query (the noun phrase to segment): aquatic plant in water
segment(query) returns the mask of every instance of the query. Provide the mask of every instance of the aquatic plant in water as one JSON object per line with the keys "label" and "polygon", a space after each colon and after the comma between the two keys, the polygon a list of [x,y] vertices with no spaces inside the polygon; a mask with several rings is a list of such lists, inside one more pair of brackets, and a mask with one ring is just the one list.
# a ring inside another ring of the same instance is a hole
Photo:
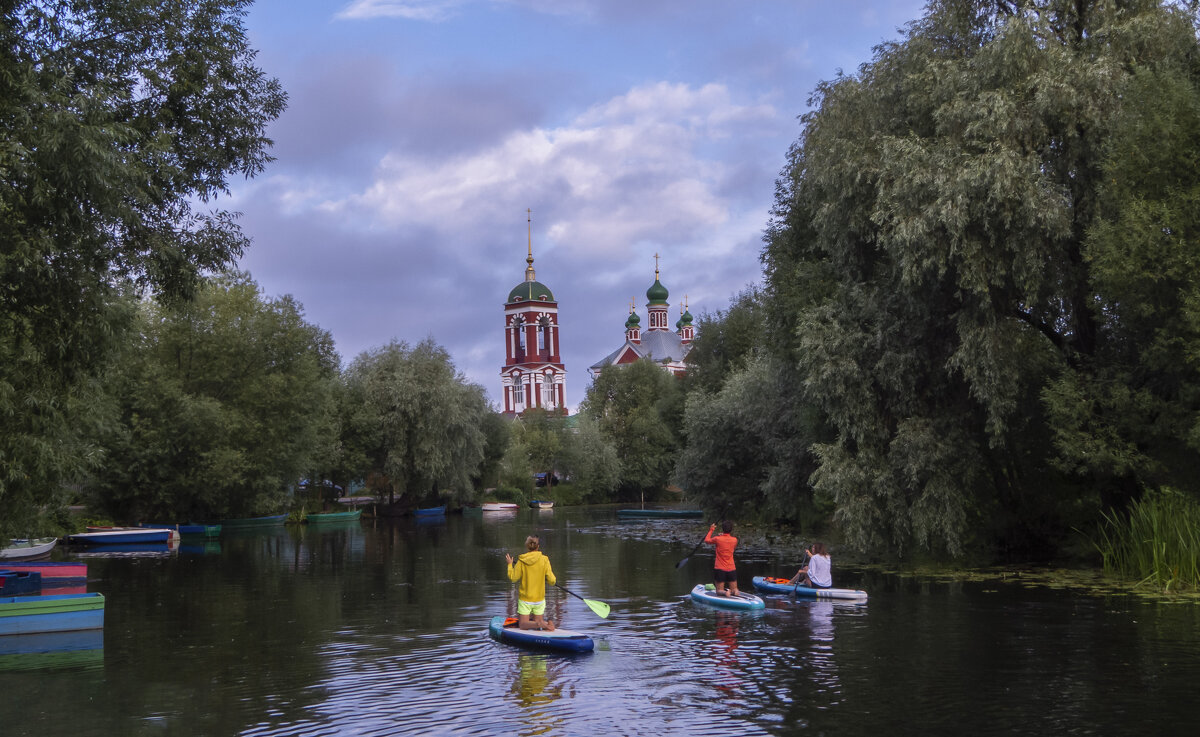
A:
{"label": "aquatic plant in water", "polygon": [[1115,512],[1105,513],[1094,544],[1102,556],[1105,571],[1163,591],[1175,591],[1200,588],[1200,503],[1176,490],[1165,488],[1148,494],[1131,505],[1126,515]]}

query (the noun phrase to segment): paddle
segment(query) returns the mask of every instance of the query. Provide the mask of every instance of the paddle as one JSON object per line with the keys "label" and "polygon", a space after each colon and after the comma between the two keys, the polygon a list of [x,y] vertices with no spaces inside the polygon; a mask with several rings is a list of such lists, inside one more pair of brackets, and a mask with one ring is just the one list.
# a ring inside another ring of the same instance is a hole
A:
{"label": "paddle", "polygon": [[[801,564],[801,568],[802,568],[808,565],[811,559],[811,555],[808,554],[807,549],[807,543],[802,542],[801,547],[805,552],[803,561]],[[802,585],[801,581],[797,580],[793,587],[792,595],[796,595],[796,589]],[[791,583],[790,579],[788,583]]]}
{"label": "paddle", "polygon": [[606,603],[599,601],[587,599],[575,593],[556,583],[555,586],[567,593],[581,600],[596,614],[602,618],[607,618],[610,611],[610,606]]}
{"label": "paddle", "polygon": [[[607,603],[599,601],[587,599],[555,583],[556,587],[584,602],[595,614],[602,618],[607,618],[610,612],[610,607]],[[518,557],[513,559],[524,564],[525,562]]]}
{"label": "paddle", "polygon": [[[675,567],[678,569],[685,565],[690,557],[696,553],[704,543],[704,539],[702,539],[689,554],[677,563]],[[706,537],[707,539],[707,532]]]}

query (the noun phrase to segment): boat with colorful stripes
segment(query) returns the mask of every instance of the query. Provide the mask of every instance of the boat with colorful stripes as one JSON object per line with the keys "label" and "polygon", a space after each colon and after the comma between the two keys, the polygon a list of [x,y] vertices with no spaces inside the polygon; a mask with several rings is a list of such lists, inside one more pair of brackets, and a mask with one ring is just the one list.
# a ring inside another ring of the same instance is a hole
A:
{"label": "boat with colorful stripes", "polygon": [[13,635],[103,628],[105,597],[99,593],[37,596],[0,597],[0,635]]}

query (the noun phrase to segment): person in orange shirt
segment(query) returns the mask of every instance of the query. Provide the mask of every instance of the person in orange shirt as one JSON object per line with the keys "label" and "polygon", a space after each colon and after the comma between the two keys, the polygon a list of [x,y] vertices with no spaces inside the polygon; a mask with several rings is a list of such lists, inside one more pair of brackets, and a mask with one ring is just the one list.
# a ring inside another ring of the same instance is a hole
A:
{"label": "person in orange shirt", "polygon": [[733,596],[739,595],[734,557],[734,551],[737,545],[737,538],[730,534],[733,528],[733,523],[726,519],[722,524],[722,533],[714,536],[716,525],[711,525],[703,542],[715,545],[716,551],[714,567],[714,586],[718,595]]}

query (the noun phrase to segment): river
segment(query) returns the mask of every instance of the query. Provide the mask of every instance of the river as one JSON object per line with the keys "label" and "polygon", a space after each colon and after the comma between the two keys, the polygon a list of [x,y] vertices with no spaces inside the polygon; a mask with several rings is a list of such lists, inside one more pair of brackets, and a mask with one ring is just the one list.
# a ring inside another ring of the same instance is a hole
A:
{"label": "river", "polygon": [[[860,570],[834,562],[835,585],[869,590],[867,604],[839,604],[770,596],[762,613],[717,611],[687,598],[691,586],[710,577],[713,554],[702,550],[676,568],[707,529],[700,520],[620,521],[612,510],[567,509],[454,515],[428,522],[407,519],[242,533],[158,555],[88,556],[89,588],[106,596],[106,623],[91,647],[66,654],[0,655],[0,736],[115,735],[675,735],[931,735],[1045,734],[1064,735],[1194,734],[1200,679],[1200,607],[1007,581],[947,582]],[[539,533],[561,584],[580,595],[610,603],[612,615],[601,620],[582,601],[551,589],[547,613],[564,627],[587,632],[597,640],[595,653],[574,656],[533,653],[495,642],[486,635],[489,617],[515,610],[515,591],[504,575],[504,552],[519,553],[529,533]],[[770,550],[743,548],[738,554],[740,586],[749,590],[752,575],[791,575],[797,564]],[[55,552],[55,559],[76,560],[75,549]]]}

